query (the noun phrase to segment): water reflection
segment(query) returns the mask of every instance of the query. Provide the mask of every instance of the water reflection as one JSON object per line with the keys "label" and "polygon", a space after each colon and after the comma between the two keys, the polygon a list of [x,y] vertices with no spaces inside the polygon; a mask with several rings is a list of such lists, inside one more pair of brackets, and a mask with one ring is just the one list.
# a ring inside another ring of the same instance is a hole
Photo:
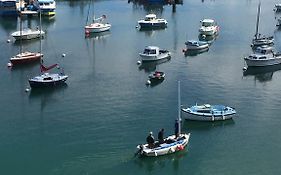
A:
{"label": "water reflection", "polygon": [[219,121],[213,122],[209,122],[195,121],[185,120],[183,124],[183,129],[184,131],[189,130],[189,131],[196,130],[208,130],[213,128],[229,126],[234,125],[235,123],[233,119],[229,119],[231,120]]}
{"label": "water reflection", "polygon": [[111,32],[109,31],[104,31],[106,32],[94,33],[85,34],[85,38],[89,39],[100,40],[104,39],[110,36]]}
{"label": "water reflection", "polygon": [[53,103],[57,101],[62,98],[59,96],[63,95],[63,93],[67,88],[68,87],[67,84],[61,84],[61,85],[53,87],[48,87],[36,88],[32,88],[30,92],[29,97],[30,101],[35,101],[33,100],[38,99],[41,101],[40,106],[41,104],[40,111],[43,112],[45,107],[46,107],[48,103]]}
{"label": "water reflection", "polygon": [[1,17],[0,15],[0,25],[8,35],[10,32],[11,31],[16,30],[17,28],[17,16],[9,16]]}
{"label": "water reflection", "polygon": [[171,57],[168,57],[168,58],[156,61],[148,62],[144,62],[139,66],[139,70],[144,70],[146,72],[152,72],[156,70],[157,66],[157,65],[170,61]]}
{"label": "water reflection", "polygon": [[152,172],[156,169],[163,168],[172,165],[173,168],[176,173],[179,170],[180,162],[187,154],[188,152],[188,145],[185,150],[171,154],[163,156],[155,157],[144,157],[136,158],[134,161],[134,163],[138,165],[141,169],[146,171],[147,172]]}
{"label": "water reflection", "polygon": [[272,79],[274,72],[281,70],[281,65],[273,65],[275,66],[259,67],[249,67],[243,72],[243,76],[254,76],[255,78],[256,79],[261,82],[264,82],[272,80]]}

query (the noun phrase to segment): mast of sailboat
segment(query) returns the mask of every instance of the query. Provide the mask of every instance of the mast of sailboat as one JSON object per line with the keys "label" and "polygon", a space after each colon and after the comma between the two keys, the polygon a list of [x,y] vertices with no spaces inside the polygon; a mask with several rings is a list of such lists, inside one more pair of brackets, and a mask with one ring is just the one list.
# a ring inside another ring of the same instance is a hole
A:
{"label": "mast of sailboat", "polygon": [[178,81],[178,133],[181,133],[181,105],[180,90],[180,81]]}
{"label": "mast of sailboat", "polygon": [[258,9],[257,20],[256,24],[256,28],[255,39],[259,38],[258,37],[258,34],[259,30],[258,32],[259,26],[260,14],[261,2],[259,2]]}
{"label": "mast of sailboat", "polygon": [[41,16],[41,7],[39,7],[39,22],[40,28],[39,26],[40,34],[40,64],[43,64],[42,55],[42,32],[41,34],[42,30],[42,24],[41,19],[42,21]]}

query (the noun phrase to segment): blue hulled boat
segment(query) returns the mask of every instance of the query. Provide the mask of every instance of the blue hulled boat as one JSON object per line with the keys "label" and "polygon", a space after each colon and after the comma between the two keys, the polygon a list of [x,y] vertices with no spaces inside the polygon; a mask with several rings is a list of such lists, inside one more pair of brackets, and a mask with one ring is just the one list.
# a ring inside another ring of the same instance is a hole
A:
{"label": "blue hulled boat", "polygon": [[228,106],[222,105],[212,105],[208,104],[198,105],[196,103],[196,105],[189,107],[182,108],[181,110],[183,118],[188,120],[205,121],[219,121],[223,120],[232,119],[232,117],[235,113],[236,115],[236,110],[233,108]]}

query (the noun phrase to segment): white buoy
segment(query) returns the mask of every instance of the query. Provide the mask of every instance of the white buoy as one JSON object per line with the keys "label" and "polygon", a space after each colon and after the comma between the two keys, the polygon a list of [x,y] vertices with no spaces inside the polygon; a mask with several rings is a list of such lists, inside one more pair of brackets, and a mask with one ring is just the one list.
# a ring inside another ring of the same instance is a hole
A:
{"label": "white buoy", "polygon": [[62,57],[65,57],[67,55],[64,53],[63,52]]}
{"label": "white buoy", "polygon": [[8,67],[12,67],[14,65],[10,62],[8,63],[7,64]]}
{"label": "white buoy", "polygon": [[150,85],[151,83],[151,81],[149,80],[147,80],[146,85]]}
{"label": "white buoy", "polygon": [[26,88],[25,91],[25,92],[29,92],[30,90],[30,88]]}
{"label": "white buoy", "polygon": [[138,66],[140,63],[141,65],[141,61],[137,61]]}
{"label": "white buoy", "polygon": [[243,71],[246,71],[247,69],[248,68],[244,66],[243,69]]}
{"label": "white buoy", "polygon": [[9,39],[8,38],[7,43],[10,43],[12,41]]}
{"label": "white buoy", "polygon": [[140,27],[138,26],[138,25],[134,27],[136,28]]}

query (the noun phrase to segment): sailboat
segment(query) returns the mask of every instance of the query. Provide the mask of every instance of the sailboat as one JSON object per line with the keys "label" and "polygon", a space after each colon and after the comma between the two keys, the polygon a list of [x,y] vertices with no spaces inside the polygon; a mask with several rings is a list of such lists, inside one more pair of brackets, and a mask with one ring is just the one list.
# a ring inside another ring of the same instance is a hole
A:
{"label": "sailboat", "polygon": [[105,18],[106,20],[106,15],[102,15],[101,17],[97,18],[93,17],[93,21],[89,23],[89,17],[90,9],[91,5],[89,4],[88,14],[87,17],[85,29],[85,33],[87,34],[94,33],[98,33],[102,32],[107,31],[111,28],[111,24],[107,23],[104,22]]}
{"label": "sailboat", "polygon": [[190,135],[190,133],[181,133],[181,114],[180,89],[180,82],[178,82],[178,117],[176,121],[176,127],[177,132],[173,135],[171,135],[165,138],[163,143],[156,142],[154,147],[149,147],[149,145],[147,144],[142,144],[137,146],[137,150],[136,155],[151,157],[155,157],[169,154],[184,150],[189,141]]}
{"label": "sailboat", "polygon": [[[47,67],[43,65],[43,60],[41,59],[40,64],[40,69],[42,74],[31,78],[29,80],[30,87],[33,88],[46,87],[55,86],[59,85],[64,84],[68,77],[69,76],[65,75],[63,69],[61,68],[60,67],[61,71],[60,73],[49,73],[48,71],[56,67],[58,67],[58,64],[54,64],[50,66]],[[40,54],[42,49],[41,42],[40,43]],[[41,29],[41,15],[40,16],[40,31]],[[40,14],[41,14],[41,10],[40,9]]]}
{"label": "sailboat", "polygon": [[[20,50],[19,54],[16,55],[10,58],[10,63],[11,61],[12,65],[21,64],[29,63],[37,61],[41,60],[40,59],[43,55],[43,54],[36,52],[31,52],[27,51],[23,52],[22,45],[22,14],[20,13],[19,12],[20,16]],[[41,40],[40,41],[41,43]]]}
{"label": "sailboat", "polygon": [[259,2],[258,9],[257,19],[256,26],[256,32],[254,37],[252,41],[252,45],[250,46],[255,47],[256,47],[264,45],[272,45],[274,44],[274,40],[273,36],[262,36],[259,32],[259,26],[260,14],[261,2]]}
{"label": "sailboat", "polygon": [[[22,17],[21,8],[20,9],[20,30],[12,33],[11,36],[15,38],[16,40],[20,40],[20,41],[24,40],[28,40],[38,38],[42,39],[40,38],[44,37],[45,33],[45,32],[40,29],[40,31],[38,27],[35,29],[31,29],[29,28],[23,29],[22,24]],[[21,7],[21,5],[19,6]],[[25,53],[24,55],[26,55]],[[20,2],[21,4],[21,1]]]}

